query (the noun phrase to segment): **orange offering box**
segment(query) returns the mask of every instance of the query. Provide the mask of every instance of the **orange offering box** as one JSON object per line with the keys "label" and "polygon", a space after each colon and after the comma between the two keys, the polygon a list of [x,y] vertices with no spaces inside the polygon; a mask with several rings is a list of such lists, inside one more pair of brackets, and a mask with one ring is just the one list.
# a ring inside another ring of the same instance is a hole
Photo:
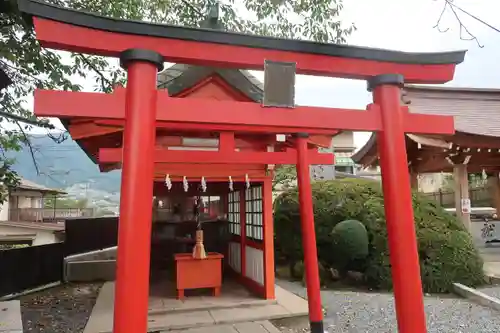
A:
{"label": "orange offering box", "polygon": [[213,288],[213,296],[219,296],[220,294],[222,279],[222,260],[224,256],[218,253],[208,253],[205,259],[195,259],[191,253],[183,253],[174,255],[176,266],[176,277],[177,299],[184,299],[184,291],[187,289]]}

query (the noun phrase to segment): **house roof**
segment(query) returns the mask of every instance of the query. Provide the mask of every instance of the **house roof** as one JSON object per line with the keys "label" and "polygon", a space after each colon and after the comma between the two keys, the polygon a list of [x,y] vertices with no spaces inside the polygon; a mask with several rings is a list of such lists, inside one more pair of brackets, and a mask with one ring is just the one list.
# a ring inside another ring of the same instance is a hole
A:
{"label": "house roof", "polygon": [[[429,136],[409,134],[406,135],[407,142],[413,142],[420,145],[445,149],[449,149],[454,140],[459,138],[469,140],[473,142],[481,137],[500,141],[500,89],[453,87],[442,87],[418,85],[406,85],[402,97],[402,103],[409,105],[409,112],[430,115],[442,115],[453,116],[456,130],[455,135],[441,135]],[[378,153],[376,142],[376,134],[373,133],[367,143],[351,157],[357,163],[365,165],[373,164],[376,160]]]}
{"label": "house roof", "polygon": [[59,189],[49,188],[35,183],[26,179],[22,178],[21,177],[20,183],[17,187],[17,189],[28,190],[37,191],[55,194],[65,194],[67,193]]}
{"label": "house roof", "polygon": [[476,88],[438,87],[413,85],[408,85],[404,87],[403,102],[408,104],[410,112],[414,113],[434,115],[446,115],[454,117],[456,131],[461,133],[479,135],[494,137],[500,137],[500,89]]}
{"label": "house roof", "polygon": [[206,78],[215,74],[219,76],[234,88],[242,93],[252,100],[261,103],[263,95],[263,85],[261,81],[245,70],[227,69],[199,66],[180,64],[176,64],[167,68],[158,74],[158,88],[168,89],[169,95],[176,95],[182,91],[192,87]]}

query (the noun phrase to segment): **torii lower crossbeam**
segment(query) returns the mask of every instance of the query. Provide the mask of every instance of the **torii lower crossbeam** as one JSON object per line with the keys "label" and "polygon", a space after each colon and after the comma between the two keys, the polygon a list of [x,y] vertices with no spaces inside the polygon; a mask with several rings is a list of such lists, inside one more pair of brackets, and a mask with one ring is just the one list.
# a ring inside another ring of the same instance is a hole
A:
{"label": "torii lower crossbeam", "polygon": [[[201,124],[207,129],[215,130],[216,126],[226,126],[235,132],[293,133],[302,132],[310,134],[337,134],[338,130],[365,131],[381,131],[382,127],[380,108],[376,105],[371,105],[365,110],[358,110],[318,107],[298,106],[292,109],[272,107],[264,107],[252,102],[221,101],[198,98],[194,99],[170,98],[167,91],[163,90],[157,93],[156,104],[157,114],[156,118],[157,122],[156,126],[162,128],[169,128],[171,124],[181,125],[185,130],[198,129]],[[111,94],[39,90],[35,90],[35,99],[34,110],[36,115],[42,117],[109,119],[124,119],[125,95],[125,88],[118,88]],[[434,134],[454,134],[453,118],[436,115],[425,115],[409,113],[407,107],[402,107],[406,114],[402,119],[405,133]]]}
{"label": "torii lower crossbeam", "polygon": [[[264,165],[269,164],[296,164],[297,158],[297,152],[293,150],[282,152],[228,152],[220,151],[216,152],[212,151],[192,151],[174,150],[156,149],[154,153],[155,163],[178,163],[201,164],[260,164]],[[101,148],[99,151],[99,163],[114,163],[122,161],[122,149],[118,148]],[[334,155],[327,153],[320,153],[309,150],[308,155],[309,163],[313,165],[326,165],[334,163]]]}

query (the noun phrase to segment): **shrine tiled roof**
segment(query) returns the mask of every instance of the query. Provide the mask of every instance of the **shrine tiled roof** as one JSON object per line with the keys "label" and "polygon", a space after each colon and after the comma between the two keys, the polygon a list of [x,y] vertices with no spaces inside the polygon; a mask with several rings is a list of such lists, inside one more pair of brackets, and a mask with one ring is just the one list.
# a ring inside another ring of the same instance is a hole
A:
{"label": "shrine tiled roof", "polygon": [[219,76],[234,88],[245,95],[253,101],[261,103],[263,95],[263,83],[246,70],[227,69],[180,64],[176,64],[167,68],[158,74],[158,89],[167,88],[170,95],[175,95],[195,85],[204,79],[215,74]]}

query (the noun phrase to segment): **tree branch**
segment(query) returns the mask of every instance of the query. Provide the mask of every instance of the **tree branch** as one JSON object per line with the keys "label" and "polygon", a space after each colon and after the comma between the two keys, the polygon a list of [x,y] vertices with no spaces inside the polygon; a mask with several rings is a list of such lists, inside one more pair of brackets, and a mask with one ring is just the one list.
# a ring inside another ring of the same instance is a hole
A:
{"label": "tree branch", "polygon": [[[459,24],[459,31],[461,40],[470,41],[475,41],[480,48],[485,47],[479,41],[477,37],[473,34],[470,31],[463,23],[458,13],[458,11],[470,17],[493,30],[500,33],[500,29],[497,28],[465,10],[453,3],[453,0],[444,0],[444,4],[435,26],[439,32],[443,33],[447,32],[450,28],[441,29],[440,25],[444,15],[448,9],[449,9]],[[467,37],[463,36],[465,32],[469,36]]]}
{"label": "tree branch", "polygon": [[181,0],[182,4],[183,3],[188,7],[195,13],[201,17],[203,17],[205,16],[200,10],[195,7],[190,3],[186,0]]}
{"label": "tree branch", "polygon": [[13,120],[17,122],[22,122],[27,124],[44,128],[53,129],[55,129],[54,125],[36,120],[34,120],[20,116],[2,111],[0,111],[0,116],[3,117]]}
{"label": "tree branch", "polygon": [[17,121],[15,121],[16,124],[20,130],[29,148],[31,157],[35,167],[37,175],[39,176],[40,174],[40,172],[38,164],[34,155],[34,151],[30,140],[19,122]]}
{"label": "tree branch", "polygon": [[102,79],[101,86],[101,87],[103,91],[107,90],[104,88],[106,88],[104,84],[106,82],[109,86],[113,86],[112,82],[95,66],[90,61],[86,56],[82,54],[78,54],[78,55],[85,63],[85,64],[98,74]]}

